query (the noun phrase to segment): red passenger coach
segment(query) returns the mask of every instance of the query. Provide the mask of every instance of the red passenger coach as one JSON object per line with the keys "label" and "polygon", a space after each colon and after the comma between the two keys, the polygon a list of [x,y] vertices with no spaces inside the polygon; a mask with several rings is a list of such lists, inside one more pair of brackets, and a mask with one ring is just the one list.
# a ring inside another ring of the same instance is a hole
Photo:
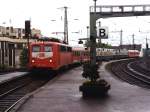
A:
{"label": "red passenger coach", "polygon": [[68,45],[56,42],[34,42],[36,43],[31,43],[30,46],[30,51],[29,68],[31,69],[42,68],[46,68],[54,70],[56,70],[63,66],[67,65],[72,64],[72,48],[69,46]]}
{"label": "red passenger coach", "polygon": [[89,51],[86,49],[82,47],[74,47],[72,48],[73,58],[73,63],[80,63],[88,61],[90,59],[89,55]]}
{"label": "red passenger coach", "polygon": [[140,53],[138,50],[128,50],[128,57],[134,58],[139,57]]}

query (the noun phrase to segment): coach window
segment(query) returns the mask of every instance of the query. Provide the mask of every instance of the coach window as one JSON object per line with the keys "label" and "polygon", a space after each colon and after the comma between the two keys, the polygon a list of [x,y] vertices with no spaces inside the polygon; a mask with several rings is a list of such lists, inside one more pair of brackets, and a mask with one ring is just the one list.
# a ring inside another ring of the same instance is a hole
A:
{"label": "coach window", "polygon": [[60,51],[62,52],[66,52],[67,50],[66,46],[60,46]]}
{"label": "coach window", "polygon": [[77,51],[74,52],[75,56],[77,56]]}
{"label": "coach window", "polygon": [[75,56],[77,56],[77,51],[75,51]]}
{"label": "coach window", "polygon": [[78,56],[78,51],[76,51],[76,56]]}
{"label": "coach window", "polygon": [[86,51],[82,52],[85,54],[82,55],[86,56]]}
{"label": "coach window", "polygon": [[80,56],[80,51],[78,51],[78,56]]}
{"label": "coach window", "polygon": [[84,56],[86,56],[86,51],[84,51]]}
{"label": "coach window", "polygon": [[74,51],[74,56],[76,56],[76,51]]}
{"label": "coach window", "polygon": [[69,52],[69,47],[66,47],[66,51]]}
{"label": "coach window", "polygon": [[71,47],[67,47],[67,51],[70,52],[72,52],[72,48]]}
{"label": "coach window", "polygon": [[44,46],[44,52],[52,52],[52,47],[48,45],[46,46]]}
{"label": "coach window", "polygon": [[76,51],[74,51],[74,56],[76,56]]}
{"label": "coach window", "polygon": [[38,45],[34,45],[32,48],[32,52],[40,52],[40,46]]}

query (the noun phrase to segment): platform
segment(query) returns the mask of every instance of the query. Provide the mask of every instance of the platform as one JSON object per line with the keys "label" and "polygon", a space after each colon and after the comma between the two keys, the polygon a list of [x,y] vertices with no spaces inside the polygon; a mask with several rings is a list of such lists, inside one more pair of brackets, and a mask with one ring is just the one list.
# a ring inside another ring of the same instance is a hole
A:
{"label": "platform", "polygon": [[149,112],[150,108],[149,104],[150,102],[150,90],[135,86],[136,85],[131,85],[118,79],[114,76],[105,70],[104,67],[105,63],[103,65],[99,71],[101,71],[101,77],[106,79],[111,85],[111,89],[109,92],[107,97],[98,99],[96,98],[88,98],[84,99],[82,98],[82,94],[79,90],[79,87],[85,79],[81,77],[82,69],[83,68],[79,67],[64,73],[63,75],[59,76],[53,80],[48,83],[43,87],[38,90],[28,99],[15,111],[20,112]]}
{"label": "platform", "polygon": [[12,79],[17,78],[15,77],[20,77],[28,73],[26,72],[10,72],[12,73],[8,73],[1,75],[0,76],[0,84]]}

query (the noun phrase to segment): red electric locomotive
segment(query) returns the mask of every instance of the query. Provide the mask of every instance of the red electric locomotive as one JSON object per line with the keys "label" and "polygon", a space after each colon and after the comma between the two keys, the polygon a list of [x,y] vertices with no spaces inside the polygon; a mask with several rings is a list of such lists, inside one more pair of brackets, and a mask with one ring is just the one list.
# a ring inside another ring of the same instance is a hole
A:
{"label": "red electric locomotive", "polygon": [[88,51],[82,48],[79,49],[73,48],[71,46],[57,42],[50,42],[46,41],[48,42],[35,42],[30,44],[29,57],[29,69],[40,68],[45,68],[53,70],[57,70],[62,67],[65,66],[69,65],[74,63],[81,62],[89,60]]}

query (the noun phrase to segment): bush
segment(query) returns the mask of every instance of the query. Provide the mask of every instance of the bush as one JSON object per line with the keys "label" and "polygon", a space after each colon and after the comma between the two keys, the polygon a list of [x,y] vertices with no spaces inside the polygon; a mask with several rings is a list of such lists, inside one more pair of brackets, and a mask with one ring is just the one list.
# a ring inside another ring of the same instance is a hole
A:
{"label": "bush", "polygon": [[20,58],[20,66],[23,67],[27,67],[28,61],[29,60],[28,57],[28,49],[26,48],[24,48],[21,53]]}
{"label": "bush", "polygon": [[8,69],[8,66],[4,64],[5,65],[0,65],[0,71],[4,71]]}
{"label": "bush", "polygon": [[98,64],[94,65],[94,66],[89,63],[85,63],[83,66],[83,71],[82,75],[85,79],[86,78],[90,79],[91,82],[96,82],[97,79],[100,78],[98,70],[98,66],[99,68]]}

